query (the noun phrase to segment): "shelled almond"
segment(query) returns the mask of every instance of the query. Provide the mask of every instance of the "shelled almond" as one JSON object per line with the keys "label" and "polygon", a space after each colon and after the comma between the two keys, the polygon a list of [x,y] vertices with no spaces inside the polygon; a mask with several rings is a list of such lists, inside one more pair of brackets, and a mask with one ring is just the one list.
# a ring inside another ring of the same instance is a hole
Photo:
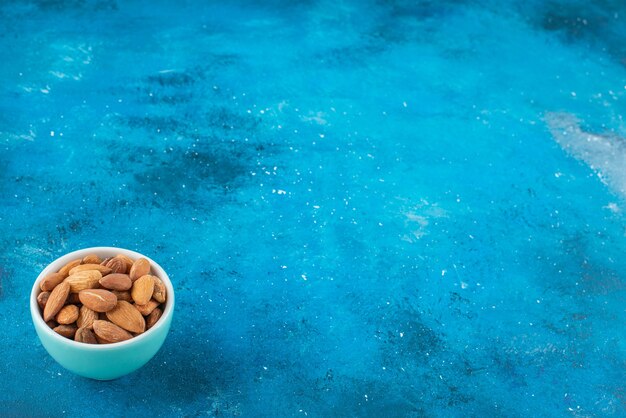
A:
{"label": "shelled almond", "polygon": [[167,299],[166,287],[161,279],[154,275],[149,261],[144,258],[133,260],[123,255],[102,259],[98,254],[89,254],[83,258],[70,261],[57,272],[48,274],[40,283],[41,293],[36,297],[42,316],[47,325],[60,335],[78,342],[90,344],[105,344],[118,342],[134,338],[154,326],[161,318]]}

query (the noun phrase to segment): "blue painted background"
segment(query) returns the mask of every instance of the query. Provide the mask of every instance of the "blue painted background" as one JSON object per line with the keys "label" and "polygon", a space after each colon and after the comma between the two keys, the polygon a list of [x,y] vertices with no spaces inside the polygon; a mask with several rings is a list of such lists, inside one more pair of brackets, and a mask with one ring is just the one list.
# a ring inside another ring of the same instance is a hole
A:
{"label": "blue painted background", "polygon": [[[258,2],[45,0],[2,2],[0,9],[0,401],[3,416],[396,416],[400,417],[479,416],[626,416],[626,217],[626,123],[626,7],[622,1],[530,1],[521,6],[499,1],[274,1]],[[27,297],[34,279],[47,263],[71,250],[98,245],[121,246],[148,254],[168,271],[176,287],[178,307],[170,336],[157,356],[141,370],[114,382],[94,382],[73,375],[58,366],[39,344],[29,318]]]}

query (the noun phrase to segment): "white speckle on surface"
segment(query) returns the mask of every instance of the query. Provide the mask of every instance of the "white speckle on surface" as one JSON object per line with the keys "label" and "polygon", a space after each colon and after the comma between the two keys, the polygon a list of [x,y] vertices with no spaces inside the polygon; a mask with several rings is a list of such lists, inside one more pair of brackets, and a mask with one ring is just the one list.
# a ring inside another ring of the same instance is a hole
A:
{"label": "white speckle on surface", "polygon": [[303,280],[307,281],[307,276],[304,274],[301,275],[301,276]]}
{"label": "white speckle on surface", "polygon": [[50,136],[53,137],[55,136],[55,132],[54,131],[50,131]]}
{"label": "white speckle on surface", "polygon": [[67,77],[67,75],[61,72],[57,71],[50,71],[50,74],[58,78],[62,79],[66,77]]}
{"label": "white speckle on surface", "polygon": [[626,177],[622,168],[626,165],[626,148],[623,137],[610,132],[602,133],[595,133],[585,129],[582,121],[572,114],[559,112],[548,112],[545,118],[548,127],[554,139],[564,151],[587,164],[595,173],[602,183],[609,185],[613,190],[621,195],[626,197]]}

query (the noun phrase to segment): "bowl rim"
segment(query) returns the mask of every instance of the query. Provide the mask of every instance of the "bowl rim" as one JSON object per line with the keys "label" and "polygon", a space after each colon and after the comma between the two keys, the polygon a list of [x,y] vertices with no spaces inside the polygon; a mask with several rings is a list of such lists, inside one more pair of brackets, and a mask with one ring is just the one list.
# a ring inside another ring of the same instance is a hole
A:
{"label": "bowl rim", "polygon": [[[151,336],[158,329],[164,327],[169,318],[173,315],[175,300],[174,288],[168,275],[160,265],[152,259],[138,252],[119,247],[89,247],[67,253],[49,263],[40,273],[35,281],[31,290],[30,301],[30,307],[31,315],[34,325],[45,333],[51,338],[55,339],[60,343],[73,347],[91,351],[110,351],[139,344]],[[103,252],[113,254],[108,256],[122,254],[135,259],[142,257],[147,259],[150,263],[153,271],[163,282],[167,290],[167,299],[162,316],[153,327],[143,333],[128,340],[107,344],[90,344],[78,342],[64,337],[53,331],[44,321],[37,300],[38,295],[42,292],[39,286],[42,279],[48,274],[59,269],[73,259],[82,258],[86,255],[94,253],[102,256]]]}

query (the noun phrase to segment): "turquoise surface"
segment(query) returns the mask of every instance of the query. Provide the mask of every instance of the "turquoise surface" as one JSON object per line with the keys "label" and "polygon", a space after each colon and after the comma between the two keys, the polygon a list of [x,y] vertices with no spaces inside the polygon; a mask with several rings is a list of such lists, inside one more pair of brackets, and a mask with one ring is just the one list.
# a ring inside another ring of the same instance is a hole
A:
{"label": "turquoise surface", "polygon": [[[626,104],[626,5],[621,1],[378,1],[228,2],[196,1],[19,0],[0,3],[0,325],[0,416],[212,416],[575,417],[626,416],[626,216]],[[27,309],[32,282],[51,260],[76,249],[101,245],[128,248],[153,257],[167,271],[176,289],[177,306],[170,333],[158,354],[140,370],[113,382],[96,382],[73,375],[58,365],[39,343]]]}

